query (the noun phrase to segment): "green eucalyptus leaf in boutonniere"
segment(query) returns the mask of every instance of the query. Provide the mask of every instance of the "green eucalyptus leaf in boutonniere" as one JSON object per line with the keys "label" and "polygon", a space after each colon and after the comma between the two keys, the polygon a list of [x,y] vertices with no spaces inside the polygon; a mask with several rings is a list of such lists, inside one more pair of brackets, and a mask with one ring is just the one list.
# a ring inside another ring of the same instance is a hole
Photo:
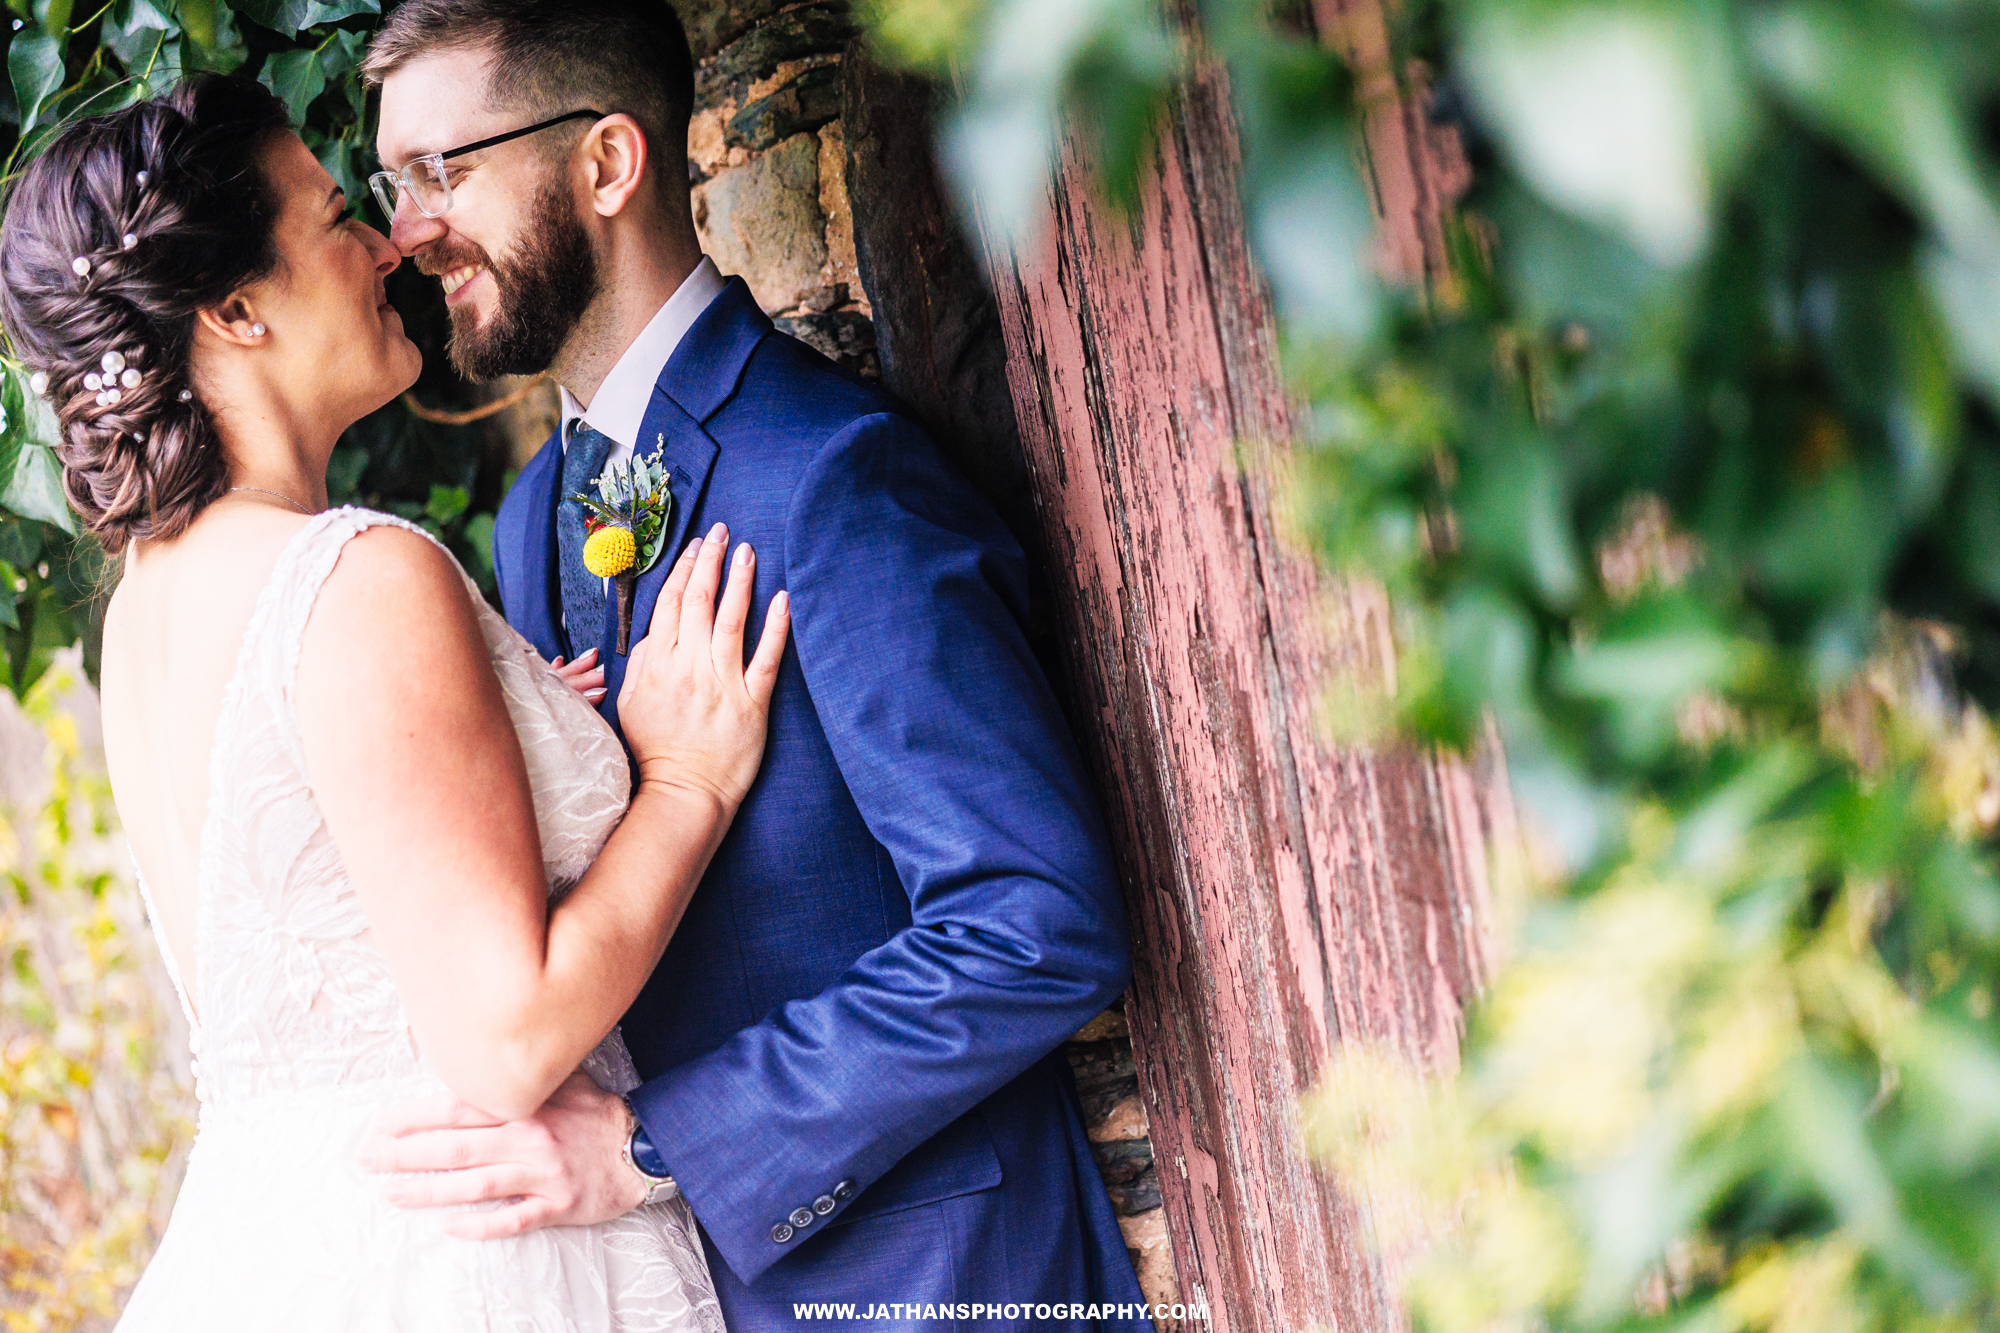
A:
{"label": "green eucalyptus leaf in boutonniere", "polygon": [[674,501],[667,484],[665,466],[658,453],[651,457],[607,465],[594,484],[598,495],[577,494],[570,497],[584,505],[586,536],[583,552],[584,565],[592,574],[613,579],[617,595],[618,628],[616,652],[628,653],[634,588],[638,578],[657,563],[665,545]]}

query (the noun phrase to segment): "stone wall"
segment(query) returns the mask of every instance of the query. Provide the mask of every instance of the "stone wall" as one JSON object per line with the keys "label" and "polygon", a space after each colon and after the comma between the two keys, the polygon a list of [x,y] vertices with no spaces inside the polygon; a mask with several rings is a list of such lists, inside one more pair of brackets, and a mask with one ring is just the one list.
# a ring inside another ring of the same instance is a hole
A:
{"label": "stone wall", "polygon": [[696,223],[707,252],[725,274],[741,275],[780,328],[863,374],[876,374],[875,335],[858,270],[852,216],[845,179],[846,153],[840,114],[842,53],[857,31],[846,5],[835,0],[784,7],[767,0],[706,4],[682,0],[697,66],[695,112],[690,126],[689,159]]}

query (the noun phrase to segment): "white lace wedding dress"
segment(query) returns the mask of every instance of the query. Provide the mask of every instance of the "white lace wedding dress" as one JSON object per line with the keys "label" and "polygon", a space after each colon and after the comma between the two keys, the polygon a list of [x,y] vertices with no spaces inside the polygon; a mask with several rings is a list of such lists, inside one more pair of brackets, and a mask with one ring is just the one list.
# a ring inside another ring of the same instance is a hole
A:
{"label": "white lace wedding dress", "polygon": [[[372,525],[408,523],[366,510],[343,509],[316,516],[287,545],[249,623],[216,730],[208,814],[200,843],[194,996],[181,993],[192,1026],[200,1125],[170,1226],[117,1326],[124,1333],[233,1333],[238,1330],[443,1333],[720,1333],[723,1325],[690,1210],[679,1197],[597,1227],[551,1228],[500,1241],[466,1242],[442,1235],[440,1212],[396,1209],[355,1163],[356,1147],[371,1117],[387,1106],[444,1089],[417,1052],[401,1003],[321,816],[305,768],[291,694],[304,624],[346,540]],[[467,584],[525,756],[552,894],[574,886],[618,822],[628,799],[628,763],[611,730]],[[585,1065],[603,1087],[625,1092],[638,1082],[622,1040],[614,1030]]]}

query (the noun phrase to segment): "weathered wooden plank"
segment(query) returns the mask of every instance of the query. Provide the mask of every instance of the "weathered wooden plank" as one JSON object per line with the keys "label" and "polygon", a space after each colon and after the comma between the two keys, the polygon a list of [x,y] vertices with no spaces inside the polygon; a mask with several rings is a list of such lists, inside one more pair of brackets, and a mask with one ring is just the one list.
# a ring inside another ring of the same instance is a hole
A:
{"label": "weathered wooden plank", "polygon": [[1338,753],[1314,727],[1314,703],[1330,668],[1393,671],[1386,605],[1373,590],[1335,587],[1279,539],[1274,498],[1286,483],[1289,417],[1267,301],[1243,236],[1233,122],[1220,74],[1206,73],[1185,92],[1134,217],[1112,216],[1093,195],[1087,163],[1066,149],[1038,241],[1021,252],[989,248],[1014,400],[1056,588],[1068,677],[1116,841],[1136,938],[1137,974],[1129,1010],[1183,1294],[1207,1302],[1218,1330],[1389,1329],[1397,1323],[1387,1281],[1365,1246],[1361,1215],[1312,1168],[1299,1147],[1296,1106],[1338,1042],[1364,1038],[1391,1043],[1428,1064],[1454,1061],[1463,1000],[1481,979],[1486,912],[1483,873],[1488,784],[1423,755]]}

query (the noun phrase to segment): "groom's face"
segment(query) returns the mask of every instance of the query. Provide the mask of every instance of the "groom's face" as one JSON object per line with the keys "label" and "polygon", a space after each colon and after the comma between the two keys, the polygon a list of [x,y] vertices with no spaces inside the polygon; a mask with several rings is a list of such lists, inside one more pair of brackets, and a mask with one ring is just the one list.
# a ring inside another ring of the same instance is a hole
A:
{"label": "groom's face", "polygon": [[[566,152],[580,132],[572,125],[448,160],[452,205],[437,218],[427,218],[406,195],[399,202],[389,237],[420,271],[440,279],[452,325],[451,358],[459,373],[475,381],[547,369],[599,291],[596,257],[582,222]],[[545,117],[531,110],[498,108],[488,103],[484,52],[470,49],[446,52],[402,65],[383,82],[377,152],[385,168],[395,170],[416,158],[519,129]]]}

